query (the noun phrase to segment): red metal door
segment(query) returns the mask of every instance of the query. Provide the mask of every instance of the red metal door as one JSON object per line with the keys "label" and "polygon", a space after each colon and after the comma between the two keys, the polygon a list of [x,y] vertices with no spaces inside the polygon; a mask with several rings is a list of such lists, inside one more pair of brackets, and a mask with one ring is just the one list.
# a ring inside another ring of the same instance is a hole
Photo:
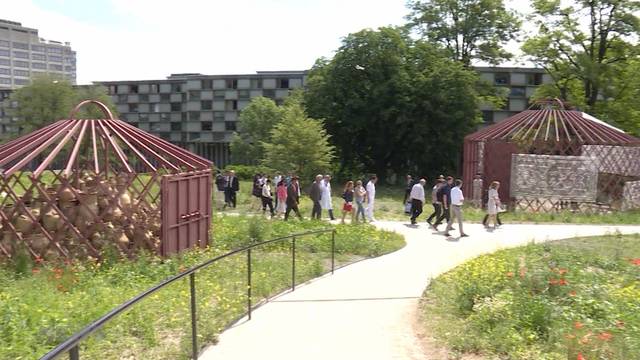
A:
{"label": "red metal door", "polygon": [[172,175],[166,175],[162,177],[161,191],[162,217],[162,236],[161,255],[166,256],[196,246],[203,248],[207,246],[209,239],[209,231],[211,224],[211,199],[212,179],[211,172],[207,170],[190,172]]}

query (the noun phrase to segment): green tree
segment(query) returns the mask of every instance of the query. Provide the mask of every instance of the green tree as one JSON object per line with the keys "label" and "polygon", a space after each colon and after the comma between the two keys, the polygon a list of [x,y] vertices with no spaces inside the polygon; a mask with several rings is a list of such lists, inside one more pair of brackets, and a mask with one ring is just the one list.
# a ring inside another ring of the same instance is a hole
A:
{"label": "green tree", "polygon": [[[588,111],[595,111],[599,102],[621,73],[625,72],[629,60],[638,56],[638,46],[634,45],[640,30],[640,21],[635,14],[640,8],[640,1],[618,0],[576,0],[567,5],[557,0],[532,0],[534,12],[532,18],[538,26],[537,36],[530,38],[523,44],[522,49],[529,59],[545,69],[553,78],[557,95],[562,99],[584,107]],[[548,88],[542,91],[550,92]]]}
{"label": "green tree", "polygon": [[[117,108],[108,94],[107,88],[101,85],[84,85],[80,86],[74,87],[74,106],[84,100],[95,100],[99,101],[107,106],[115,118],[118,116]],[[77,115],[78,118],[83,118],[96,119],[105,118],[105,114],[96,106],[86,106],[81,109]]]}
{"label": "green tree", "polygon": [[444,45],[450,52],[453,59],[462,62],[467,66],[471,65],[472,60],[480,60],[496,65],[505,60],[509,59],[513,56],[503,48],[508,41],[515,39],[521,24],[518,14],[505,8],[503,0],[409,0],[408,6],[412,12],[407,16],[410,25],[424,36],[426,40]]}
{"label": "green tree", "polygon": [[255,97],[250,103],[240,114],[237,132],[233,136],[230,146],[234,163],[241,164],[257,164],[264,156],[264,151],[263,142],[269,142],[271,138],[271,132],[275,125],[282,120],[283,112],[281,108],[277,106],[273,100],[263,97]]}
{"label": "green tree", "polygon": [[331,162],[334,156],[334,147],[329,144],[329,138],[321,121],[308,117],[302,105],[294,101],[283,108],[282,121],[276,124],[271,131],[271,139],[261,143],[265,150],[265,156],[262,163],[282,172],[292,171],[304,178],[310,178],[313,174],[326,172],[331,166]]}
{"label": "green tree", "polygon": [[412,40],[406,31],[395,28],[381,28],[377,30],[364,30],[346,37],[333,59],[319,59],[309,74],[305,101],[311,117],[324,119],[339,159],[339,173],[348,174],[353,168],[376,172],[381,178],[393,173],[409,172],[425,175],[443,171],[454,172],[458,163],[463,137],[473,130],[479,117],[476,87],[478,75],[458,62],[451,60],[444,50],[426,42]]}

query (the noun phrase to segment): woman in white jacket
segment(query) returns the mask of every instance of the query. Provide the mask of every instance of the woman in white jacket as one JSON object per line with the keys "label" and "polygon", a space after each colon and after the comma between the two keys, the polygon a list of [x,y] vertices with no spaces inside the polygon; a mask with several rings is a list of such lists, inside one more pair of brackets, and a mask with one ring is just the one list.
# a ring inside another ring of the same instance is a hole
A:
{"label": "woman in white jacket", "polygon": [[331,220],[335,220],[333,213],[332,205],[331,190],[331,185],[330,183],[331,179],[331,175],[325,175],[324,179],[321,184],[321,188],[322,192],[320,203],[323,210],[327,210],[329,214]]}

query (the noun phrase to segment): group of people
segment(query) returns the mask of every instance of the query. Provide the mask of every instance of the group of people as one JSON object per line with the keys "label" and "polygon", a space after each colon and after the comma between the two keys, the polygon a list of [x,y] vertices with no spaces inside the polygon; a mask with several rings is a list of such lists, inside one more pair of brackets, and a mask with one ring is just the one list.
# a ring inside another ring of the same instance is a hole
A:
{"label": "group of people", "polygon": [[[292,211],[298,218],[302,219],[299,209],[300,198],[302,194],[298,176],[291,174],[284,176],[277,171],[272,179],[267,174],[256,174],[253,179],[252,186],[252,193],[251,210],[257,210],[261,207],[264,214],[268,209],[271,217],[282,217],[287,221]],[[378,178],[374,175],[369,178],[365,187],[361,180],[355,181],[347,181],[341,195],[344,202],[342,206],[342,223],[348,215],[354,222],[365,221],[374,221],[375,187]],[[309,190],[309,196],[313,203],[313,208],[311,214],[311,219],[321,219],[323,210],[325,210],[331,220],[335,220],[332,197],[331,176],[318,174]],[[235,208],[237,204],[236,194],[239,190],[239,182],[233,170],[218,174],[216,181],[219,202],[218,207],[222,210],[228,207]]]}
{"label": "group of people", "polygon": [[[431,202],[433,207],[433,211],[426,221],[435,231],[445,220],[447,225],[444,234],[446,236],[451,236],[450,231],[454,230],[453,223],[457,220],[459,228],[460,237],[465,237],[469,236],[463,231],[463,207],[465,199],[462,190],[462,180],[447,176],[440,175],[436,180],[434,185],[431,189]],[[424,205],[427,199],[425,188],[427,183],[425,178],[421,178],[419,181],[415,182],[411,176],[407,174],[407,185],[404,198],[403,203],[408,205],[407,212],[411,215],[410,220],[412,225],[416,225],[418,217],[422,214]],[[498,181],[492,181],[488,192],[487,213],[483,221],[484,227],[489,227],[489,223],[493,222],[495,228],[501,224],[498,215],[501,210],[501,205],[498,190],[500,185]]]}

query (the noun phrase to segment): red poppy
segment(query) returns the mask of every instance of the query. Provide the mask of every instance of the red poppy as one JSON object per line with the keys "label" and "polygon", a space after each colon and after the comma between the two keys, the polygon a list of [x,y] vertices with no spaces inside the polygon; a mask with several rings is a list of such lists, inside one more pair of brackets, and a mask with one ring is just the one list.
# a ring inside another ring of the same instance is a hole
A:
{"label": "red poppy", "polygon": [[586,358],[580,353],[578,353],[577,358],[576,360],[586,360]]}
{"label": "red poppy", "polygon": [[559,285],[564,286],[568,284],[569,283],[565,280],[567,279],[560,279],[558,282]]}
{"label": "red poppy", "polygon": [[579,329],[583,328],[584,325],[580,322],[578,321],[574,323],[574,327],[575,329]]}
{"label": "red poppy", "polygon": [[614,336],[610,333],[606,332],[603,332],[598,335],[599,340],[608,341]]}
{"label": "red poppy", "polygon": [[635,258],[637,259],[631,259],[629,260],[633,265],[640,266],[640,258]]}

